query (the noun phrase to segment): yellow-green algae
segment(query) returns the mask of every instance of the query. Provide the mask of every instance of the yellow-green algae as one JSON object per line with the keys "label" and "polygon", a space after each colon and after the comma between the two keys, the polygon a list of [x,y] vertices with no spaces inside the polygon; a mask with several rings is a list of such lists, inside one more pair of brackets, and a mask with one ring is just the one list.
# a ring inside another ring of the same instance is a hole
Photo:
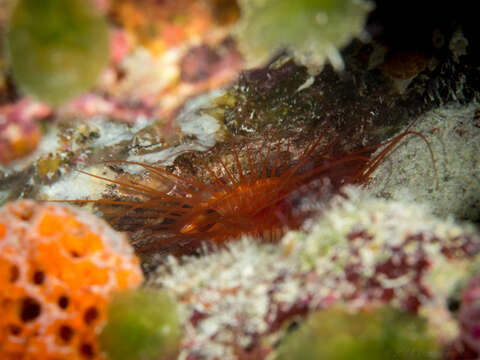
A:
{"label": "yellow-green algae", "polygon": [[179,315],[177,305],[165,291],[145,290],[136,290],[138,291],[124,292],[116,295],[109,306],[108,313],[108,321],[100,335],[100,341],[102,348],[106,353],[109,360],[151,360],[174,355],[178,347],[181,335]]}
{"label": "yellow-green algae", "polygon": [[278,360],[315,360],[319,359],[338,360],[382,360],[386,359],[409,360],[431,360],[440,358],[437,344],[427,331],[427,322],[423,319],[407,313],[391,308],[384,307],[378,309],[353,313],[337,308],[328,309],[312,314],[300,328],[288,335],[278,350]]}
{"label": "yellow-green algae", "polygon": [[343,61],[339,53],[338,48],[344,47],[354,38],[362,35],[367,15],[373,7],[371,3],[363,0],[301,0],[297,1],[287,0],[239,0],[242,11],[242,16],[236,31],[236,35],[239,45],[247,60],[248,65],[256,66],[266,61],[277,52],[286,48],[292,51],[299,62],[307,66],[315,74],[327,60],[337,69],[343,69]]}
{"label": "yellow-green algae", "polygon": [[52,105],[58,105],[66,101],[93,86],[103,68],[107,65],[109,58],[109,47],[108,26],[103,17],[95,11],[95,7],[91,0],[19,0],[11,16],[7,32],[7,48],[10,59],[10,65],[15,79],[20,88],[28,94]]}

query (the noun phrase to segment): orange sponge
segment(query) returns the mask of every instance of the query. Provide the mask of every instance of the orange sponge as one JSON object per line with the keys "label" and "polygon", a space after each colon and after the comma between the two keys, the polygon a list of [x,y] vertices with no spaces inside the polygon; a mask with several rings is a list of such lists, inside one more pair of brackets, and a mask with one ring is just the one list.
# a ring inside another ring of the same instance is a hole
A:
{"label": "orange sponge", "polygon": [[121,234],[112,230],[104,221],[93,216],[68,207],[31,201],[17,201],[0,208],[0,360],[20,359],[25,360],[87,360],[104,358],[98,346],[97,335],[106,321],[106,306],[110,295],[115,291],[135,287],[142,283],[143,278],[139,263],[125,237]]}

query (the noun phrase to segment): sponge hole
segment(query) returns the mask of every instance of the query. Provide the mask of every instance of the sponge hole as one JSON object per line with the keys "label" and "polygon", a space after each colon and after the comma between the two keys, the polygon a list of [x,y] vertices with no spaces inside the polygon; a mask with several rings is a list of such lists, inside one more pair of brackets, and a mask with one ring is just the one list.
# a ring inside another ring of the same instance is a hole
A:
{"label": "sponge hole", "polygon": [[20,275],[20,271],[18,266],[14,265],[10,268],[10,282],[13,283],[17,281],[19,279]]}
{"label": "sponge hole", "polygon": [[45,279],[45,274],[43,271],[39,270],[38,270],[34,272],[32,278],[32,282],[36,285],[41,285],[44,283]]}
{"label": "sponge hole", "polygon": [[95,354],[94,349],[92,345],[88,343],[84,343],[80,345],[80,350],[79,348],[80,354],[81,356],[86,359],[90,359],[94,358]]}
{"label": "sponge hole", "polygon": [[27,322],[35,320],[41,313],[41,306],[39,302],[35,299],[30,297],[25,297],[22,301],[19,315],[22,322]]}
{"label": "sponge hole", "polygon": [[64,310],[68,307],[69,303],[69,299],[68,297],[63,295],[59,297],[57,303],[60,308]]}
{"label": "sponge hole", "polygon": [[62,325],[59,329],[58,334],[61,340],[65,342],[65,343],[69,343],[73,337],[74,335],[74,331],[70,326],[66,325]]}
{"label": "sponge hole", "polygon": [[99,312],[96,307],[94,307],[92,306],[87,309],[84,314],[84,321],[87,325],[91,325],[98,317],[99,316]]}
{"label": "sponge hole", "polygon": [[18,325],[14,324],[9,324],[8,326],[8,330],[10,334],[14,336],[18,336],[21,335],[22,329],[22,327]]}

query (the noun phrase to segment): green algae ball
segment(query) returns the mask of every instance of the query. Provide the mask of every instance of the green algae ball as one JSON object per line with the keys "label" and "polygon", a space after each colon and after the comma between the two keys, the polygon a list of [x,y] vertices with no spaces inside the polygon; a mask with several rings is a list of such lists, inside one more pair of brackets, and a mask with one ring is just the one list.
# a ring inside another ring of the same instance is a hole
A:
{"label": "green algae ball", "polygon": [[429,360],[440,359],[438,348],[433,338],[428,334],[426,321],[413,315],[389,308],[380,308],[375,310],[350,313],[340,309],[329,309],[312,314],[298,330],[288,335],[278,350],[278,359],[285,360],[289,359],[302,360],[383,360],[387,359],[406,360]]}
{"label": "green algae ball", "polygon": [[98,13],[90,0],[19,0],[11,15],[6,38],[10,65],[15,81],[24,92],[51,105],[59,105],[93,86],[96,82],[100,73],[109,62],[109,45],[108,26],[104,18]]}
{"label": "green algae ball", "polygon": [[327,60],[337,69],[342,69],[343,63],[338,48],[345,46],[355,37],[361,35],[369,12],[373,7],[372,3],[362,0],[238,0],[243,12],[235,33],[239,46],[247,61],[247,65],[257,66],[266,61],[277,52],[284,49],[289,49],[300,63],[307,66],[311,72],[317,72]]}
{"label": "green algae ball", "polygon": [[168,294],[162,291],[146,290],[140,290],[120,293],[114,296],[108,308],[108,320],[100,335],[100,344],[110,360],[151,360],[173,355],[178,348],[181,335],[177,306]]}

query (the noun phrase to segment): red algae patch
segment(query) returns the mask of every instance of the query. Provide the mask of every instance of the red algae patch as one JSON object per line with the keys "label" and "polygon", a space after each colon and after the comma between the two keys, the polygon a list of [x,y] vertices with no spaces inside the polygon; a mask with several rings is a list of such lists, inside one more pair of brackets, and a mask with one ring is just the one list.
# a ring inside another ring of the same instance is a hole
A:
{"label": "red algae patch", "polygon": [[4,360],[17,359],[27,360],[60,359],[78,360],[89,359],[104,359],[97,341],[97,334],[106,322],[106,309],[109,297],[115,291],[134,288],[143,282],[143,276],[137,259],[124,236],[114,231],[103,221],[89,214],[64,206],[27,201],[11,202],[0,209],[0,358]]}

